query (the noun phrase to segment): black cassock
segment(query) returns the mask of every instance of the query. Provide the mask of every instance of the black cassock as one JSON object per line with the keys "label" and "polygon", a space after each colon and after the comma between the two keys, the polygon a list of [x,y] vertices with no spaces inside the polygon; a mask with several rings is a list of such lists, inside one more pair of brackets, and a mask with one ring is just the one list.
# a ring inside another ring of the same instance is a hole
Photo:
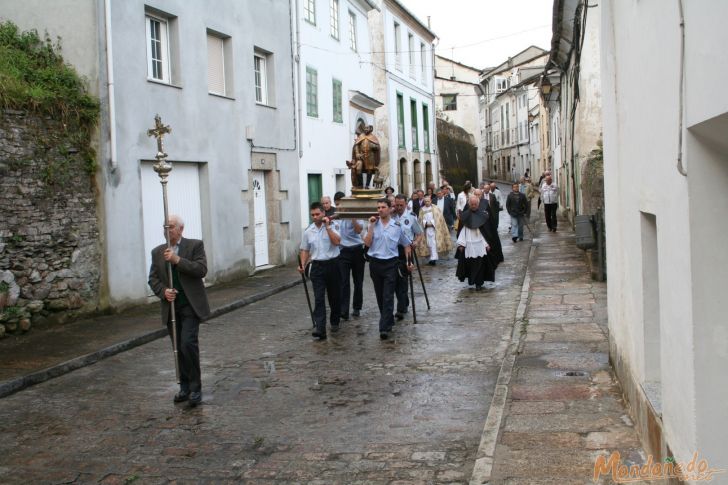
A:
{"label": "black cassock", "polygon": [[457,235],[459,236],[463,226],[479,230],[490,249],[486,256],[474,258],[466,258],[464,251],[456,250],[455,256],[458,261],[456,276],[461,281],[468,280],[468,284],[481,286],[486,281],[495,281],[495,269],[504,259],[499,237],[489,220],[489,215],[482,207],[475,211],[468,209],[462,213]]}

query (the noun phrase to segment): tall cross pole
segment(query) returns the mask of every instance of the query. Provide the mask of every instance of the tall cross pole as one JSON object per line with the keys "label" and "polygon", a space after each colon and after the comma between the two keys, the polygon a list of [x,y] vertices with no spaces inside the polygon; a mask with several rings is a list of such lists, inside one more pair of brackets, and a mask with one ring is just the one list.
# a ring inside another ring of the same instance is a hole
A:
{"label": "tall cross pole", "polygon": [[[171,163],[166,160],[167,155],[164,151],[163,142],[164,135],[171,133],[171,129],[168,124],[164,126],[158,113],[155,117],[155,124],[154,128],[146,130],[149,137],[155,137],[157,141],[157,153],[155,157],[157,161],[153,166],[154,171],[158,174],[162,186],[164,214],[164,225],[167,248],[171,248],[169,231],[170,227],[169,222],[167,188],[168,177],[173,168]],[[170,302],[170,314],[173,349],[176,377],[177,383],[180,384],[180,375],[177,340],[176,315],[174,302]],[[173,276],[171,263],[168,261],[166,265],[168,278],[168,288],[174,288]]]}

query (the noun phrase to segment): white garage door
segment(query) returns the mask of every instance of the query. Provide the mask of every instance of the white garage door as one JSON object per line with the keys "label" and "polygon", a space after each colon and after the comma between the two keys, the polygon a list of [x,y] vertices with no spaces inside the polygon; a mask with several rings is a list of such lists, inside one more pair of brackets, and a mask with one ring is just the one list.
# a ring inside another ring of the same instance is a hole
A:
{"label": "white garage door", "polygon": [[[185,224],[183,236],[189,238],[202,239],[200,191],[198,163],[173,163],[173,168],[168,179],[167,189],[169,213],[181,216]],[[162,188],[159,177],[153,169],[153,163],[143,161],[141,171],[145,256],[146,265],[145,270],[147,275],[151,264],[151,250],[158,245],[165,242],[163,225],[164,219]]]}

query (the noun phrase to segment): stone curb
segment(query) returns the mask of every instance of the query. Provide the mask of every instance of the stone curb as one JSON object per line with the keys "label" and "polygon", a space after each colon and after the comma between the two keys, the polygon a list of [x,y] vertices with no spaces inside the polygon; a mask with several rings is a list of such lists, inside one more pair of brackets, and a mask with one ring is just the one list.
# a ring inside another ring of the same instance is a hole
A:
{"label": "stone curb", "polygon": [[508,389],[517,355],[525,340],[526,333],[521,331],[520,326],[523,322],[527,307],[530,289],[530,278],[528,266],[533,259],[538,245],[533,240],[528,256],[526,273],[523,281],[519,304],[517,308],[510,340],[499,373],[478,449],[474,467],[469,483],[471,485],[478,485],[487,484],[490,480],[493,466],[495,450],[503,418],[503,414],[507,403]]}
{"label": "stone curb", "polygon": [[[36,372],[0,383],[0,399],[29,387],[95,363],[99,361],[166,336],[168,333],[166,328],[159,329],[148,332],[85,355],[80,356]],[[264,299],[300,284],[303,280],[294,280],[294,281],[286,283],[232,302],[212,310],[210,314],[204,321],[209,320]]]}

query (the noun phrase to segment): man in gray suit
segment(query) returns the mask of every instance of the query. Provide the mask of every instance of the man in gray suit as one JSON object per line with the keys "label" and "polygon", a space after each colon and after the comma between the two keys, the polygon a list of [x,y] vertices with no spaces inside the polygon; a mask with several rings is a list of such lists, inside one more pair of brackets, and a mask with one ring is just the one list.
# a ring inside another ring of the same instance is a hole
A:
{"label": "man in gray suit", "polygon": [[[168,220],[170,249],[165,243],[152,249],[152,260],[148,284],[161,301],[162,320],[167,326],[171,337],[170,305],[175,304],[178,357],[180,373],[180,390],[174,397],[174,403],[188,401],[191,406],[198,405],[202,401],[198,338],[200,321],[210,313],[209,306],[203,280],[207,272],[207,265],[204,246],[201,240],[183,238],[184,222],[179,216],[170,215]],[[168,261],[172,266],[173,288],[169,288],[167,265]]]}

